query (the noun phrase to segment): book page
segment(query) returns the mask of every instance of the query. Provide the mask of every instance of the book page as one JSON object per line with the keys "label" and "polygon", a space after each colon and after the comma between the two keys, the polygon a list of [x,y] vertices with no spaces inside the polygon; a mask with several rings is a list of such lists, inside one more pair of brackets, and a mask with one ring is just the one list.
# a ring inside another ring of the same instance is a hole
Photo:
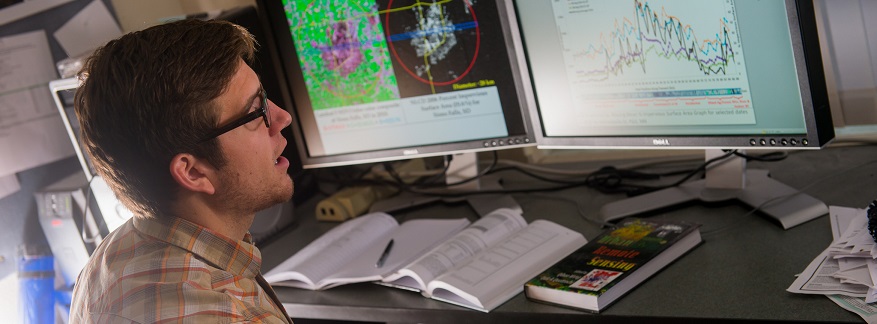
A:
{"label": "book page", "polygon": [[396,275],[388,276],[385,282],[389,282],[395,285],[407,286],[413,289],[425,291],[427,283],[452,268],[466,261],[472,256],[526,226],[526,222],[520,214],[510,209],[498,209],[477,221],[444,243],[440,245],[410,265],[400,270]]}
{"label": "book page", "polygon": [[[328,288],[346,283],[381,280],[386,276],[397,271],[401,267],[410,263],[437,245],[445,241],[466,227],[470,222],[464,218],[457,219],[417,219],[406,221],[385,236],[377,240],[350,262],[346,264],[345,269],[321,280]],[[382,255],[390,239],[394,242],[383,263],[379,268],[376,262]]]}
{"label": "book page", "polygon": [[[264,277],[270,284],[291,286],[309,289],[321,289],[319,281],[345,268],[346,264],[357,257],[377,240],[384,237],[398,226],[397,221],[390,215],[383,213],[373,213],[349,220],[335,227],[315,240],[291,257],[266,273]],[[287,280],[300,280],[301,277],[308,278],[312,285],[305,285],[283,282]]]}
{"label": "book page", "polygon": [[524,283],[585,244],[586,240],[581,234],[549,221],[537,220],[524,229],[512,235],[498,244],[478,254],[468,262],[441,276],[429,283],[428,288],[433,298],[484,311],[494,308],[522,291]]}

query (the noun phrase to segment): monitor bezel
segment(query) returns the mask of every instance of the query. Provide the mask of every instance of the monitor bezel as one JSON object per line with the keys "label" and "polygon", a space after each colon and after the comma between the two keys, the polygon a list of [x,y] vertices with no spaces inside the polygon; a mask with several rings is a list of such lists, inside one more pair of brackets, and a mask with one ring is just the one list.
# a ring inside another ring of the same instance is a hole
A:
{"label": "monitor bezel", "polygon": [[48,85],[57,109],[62,119],[62,121],[75,152],[78,161],[85,175],[87,181],[91,182],[93,178],[97,175],[91,162],[90,158],[83,150],[78,133],[78,129],[73,129],[74,125],[78,127],[79,123],[78,120],[71,120],[66,110],[71,107],[65,104],[61,92],[75,92],[80,84],[80,80],[76,77],[61,79],[50,81]]}
{"label": "monitor bezel", "polygon": [[[790,31],[801,31],[790,33],[804,115],[806,133],[791,135],[787,134],[779,135],[753,134],[748,135],[684,136],[647,135],[625,136],[546,136],[541,120],[537,94],[534,87],[528,88],[526,94],[533,123],[533,129],[539,149],[717,149],[818,149],[829,143],[835,137],[825,80],[815,12],[812,0],[785,0],[785,4]],[[784,140],[789,143],[791,139],[795,139],[799,145],[783,145]],[[510,5],[514,5],[515,0],[503,0]],[[526,57],[526,52],[522,52],[518,55]]]}
{"label": "monitor bezel", "polygon": [[[516,113],[520,114],[523,134],[510,134],[505,137],[462,141],[458,142],[421,145],[342,154],[315,156],[310,153],[305,139],[306,131],[302,125],[294,97],[296,93],[307,94],[304,83],[292,78],[301,78],[301,72],[282,6],[280,0],[257,0],[257,6],[267,37],[260,49],[270,51],[275,64],[280,70],[281,88],[285,90],[282,95],[284,108],[293,115],[292,132],[302,167],[306,169],[361,164],[407,159],[518,148],[535,146],[537,142],[533,128],[526,93],[529,89],[529,79],[525,59],[518,54],[523,52],[516,19],[509,19],[515,17],[514,7],[503,1],[497,1],[498,14],[506,41],[507,51],[519,103]],[[507,112],[507,107],[502,108]]]}

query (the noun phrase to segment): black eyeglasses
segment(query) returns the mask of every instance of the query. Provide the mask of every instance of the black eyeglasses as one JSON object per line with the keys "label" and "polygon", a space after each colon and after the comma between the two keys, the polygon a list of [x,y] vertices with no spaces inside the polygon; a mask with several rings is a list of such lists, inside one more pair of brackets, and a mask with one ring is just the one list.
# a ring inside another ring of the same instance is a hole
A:
{"label": "black eyeglasses", "polygon": [[269,109],[267,101],[267,96],[265,90],[261,88],[260,93],[262,103],[260,107],[240,118],[231,122],[230,123],[215,130],[205,136],[200,142],[204,142],[217,137],[254,120],[259,117],[262,117],[266,127],[270,127],[270,118]]}

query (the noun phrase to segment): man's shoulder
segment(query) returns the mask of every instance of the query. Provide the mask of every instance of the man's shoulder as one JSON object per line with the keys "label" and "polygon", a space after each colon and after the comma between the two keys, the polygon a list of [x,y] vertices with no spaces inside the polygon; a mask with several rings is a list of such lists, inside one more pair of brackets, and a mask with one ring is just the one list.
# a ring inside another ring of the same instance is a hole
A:
{"label": "man's shoulder", "polygon": [[117,229],[100,244],[81,273],[74,288],[72,312],[79,312],[79,318],[98,319],[129,319],[134,322],[151,322],[150,318],[158,316],[169,320],[184,315],[187,319],[195,315],[187,313],[176,314],[185,303],[187,309],[206,308],[201,310],[214,311],[216,307],[232,307],[234,301],[224,294],[213,290],[214,283],[223,272],[205,263],[195,255],[172,244],[140,232],[129,222]]}
{"label": "man's shoulder", "polygon": [[[174,255],[176,249],[172,245],[144,234],[140,231],[129,221],[108,235],[97,247],[89,260],[89,266],[98,266],[102,268],[113,268],[139,262],[149,262],[155,253]],[[182,251],[178,254],[185,254]]]}
{"label": "man's shoulder", "polygon": [[183,274],[187,272],[211,272],[216,269],[203,261],[197,255],[179,246],[146,234],[136,228],[132,223],[128,222],[109,235],[95,251],[83,273],[92,272],[101,272],[100,280],[111,281],[115,284],[131,284],[135,285],[141,282],[147,283],[159,280],[170,280],[177,274],[183,275],[182,279],[187,277]]}
{"label": "man's shoulder", "polygon": [[108,298],[97,303],[77,305],[75,299],[71,309],[70,319],[83,323],[145,323],[164,322],[223,323],[243,322],[252,323],[285,323],[281,313],[273,309],[266,303],[254,303],[238,299],[231,295],[218,291],[185,285],[175,285],[171,283],[154,283],[154,285],[144,285],[140,291],[132,291],[118,298]]}

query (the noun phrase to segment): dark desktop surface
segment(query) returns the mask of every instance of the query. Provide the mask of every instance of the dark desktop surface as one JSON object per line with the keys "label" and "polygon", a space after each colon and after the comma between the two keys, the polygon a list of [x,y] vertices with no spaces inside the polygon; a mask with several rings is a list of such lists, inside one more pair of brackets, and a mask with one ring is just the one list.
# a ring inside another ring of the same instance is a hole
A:
{"label": "dark desktop surface", "polygon": [[[293,318],[381,322],[468,323],[619,321],[638,321],[649,319],[680,321],[729,320],[844,322],[862,322],[858,316],[841,308],[824,296],[793,294],[786,291],[795,278],[832,240],[828,215],[786,230],[770,219],[738,203],[707,204],[695,203],[643,216],[701,223],[704,243],[640,285],[598,314],[531,302],[520,294],[489,313],[482,313],[425,298],[416,293],[366,283],[342,286],[323,291],[311,291],[282,287],[275,288],[281,300]],[[822,200],[828,205],[865,208],[877,195],[877,155],[873,146],[841,147],[792,153],[781,162],[749,162],[749,168],[770,169],[772,177]],[[595,220],[600,206],[607,202],[623,199],[624,195],[606,195],[587,188],[578,187],[560,191],[514,195],[528,220],[547,219],[581,232],[590,240],[602,230]],[[296,207],[296,223],[261,247],[264,273],[337,224],[315,221],[314,206],[324,196],[318,195]],[[467,205],[439,204],[395,214],[400,222],[413,218],[476,217]],[[514,172],[509,172],[504,176],[506,188],[523,188],[544,185]]]}

